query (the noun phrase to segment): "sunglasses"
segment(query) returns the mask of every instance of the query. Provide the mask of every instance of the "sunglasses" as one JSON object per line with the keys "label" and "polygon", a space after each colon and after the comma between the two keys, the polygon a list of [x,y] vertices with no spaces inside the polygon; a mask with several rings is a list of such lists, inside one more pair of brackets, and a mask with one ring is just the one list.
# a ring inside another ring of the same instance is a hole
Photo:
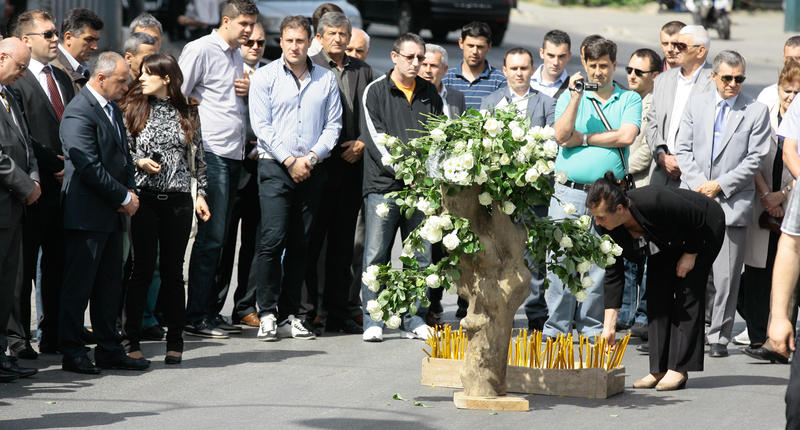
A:
{"label": "sunglasses", "polygon": [[631,67],[627,67],[625,68],[627,75],[629,75],[634,72],[636,76],[641,78],[643,75],[655,72],[655,70],[653,70],[647,71],[638,69]]}
{"label": "sunglasses", "polygon": [[29,36],[32,35],[39,35],[46,39],[58,38],[59,34],[57,30],[49,30],[44,32],[38,33],[26,33],[25,35]]}
{"label": "sunglasses", "polygon": [[421,63],[424,61],[425,57],[424,55],[418,55],[416,56],[412,54],[408,55],[403,54],[397,51],[394,51],[396,54],[406,59],[409,63],[413,63],[413,61],[415,58]]}
{"label": "sunglasses", "polygon": [[736,76],[726,75],[721,75],[723,76],[719,76],[721,81],[727,84],[733,81],[737,84],[741,84],[746,80],[745,76],[741,75]]}
{"label": "sunglasses", "polygon": [[251,47],[255,44],[256,48],[265,46],[266,41],[263,39],[258,40],[252,39],[250,39],[243,43],[243,45],[247,47]]}
{"label": "sunglasses", "polygon": [[689,45],[688,44],[681,42],[665,42],[661,45],[665,47],[672,45],[674,48],[680,52],[682,52],[688,49],[688,47],[694,47],[703,46],[701,45],[695,45],[697,44]]}

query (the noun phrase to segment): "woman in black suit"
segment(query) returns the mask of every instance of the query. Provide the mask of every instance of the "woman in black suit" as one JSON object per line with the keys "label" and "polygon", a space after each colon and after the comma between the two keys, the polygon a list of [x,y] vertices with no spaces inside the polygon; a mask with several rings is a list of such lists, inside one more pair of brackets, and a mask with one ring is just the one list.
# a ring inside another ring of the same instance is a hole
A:
{"label": "woman in black suit", "polygon": [[[705,308],[705,290],[709,272],[722,244],[725,231],[725,215],[717,202],[698,193],[682,189],[652,186],[624,192],[612,172],[608,173],[591,186],[585,202],[595,219],[598,234],[609,234],[623,249],[623,257],[636,262],[648,257],[647,289],[649,326],[650,374],[634,382],[634,388],[655,388],[659,391],[682,389],[688,378],[687,371],[703,371],[704,344],[703,323]],[[624,262],[619,257],[614,264],[606,267],[605,286],[605,314],[603,336],[612,344],[615,334],[615,325],[624,284]]]}

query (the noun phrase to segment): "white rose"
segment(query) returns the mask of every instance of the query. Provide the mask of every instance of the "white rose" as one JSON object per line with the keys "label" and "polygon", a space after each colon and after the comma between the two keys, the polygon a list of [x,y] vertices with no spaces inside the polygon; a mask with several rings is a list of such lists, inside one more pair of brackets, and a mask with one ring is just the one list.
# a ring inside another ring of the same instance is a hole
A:
{"label": "white rose", "polygon": [[503,153],[500,157],[499,162],[501,165],[508,165],[510,162],[511,161],[509,156],[507,154]]}
{"label": "white rose", "polygon": [[465,169],[471,169],[474,165],[474,158],[472,154],[470,153],[465,153],[467,154],[463,154],[460,158],[461,163]]}
{"label": "white rose", "polygon": [[367,303],[366,309],[367,313],[371,314],[376,312],[379,310],[381,310],[381,306],[379,304],[376,300],[369,300]]}
{"label": "white rose", "polygon": [[486,206],[487,206],[491,205],[492,201],[492,199],[491,195],[487,192],[482,192],[484,193],[479,194],[478,199],[480,204]]}
{"label": "white rose", "polygon": [[538,171],[534,168],[531,168],[526,171],[525,175],[525,179],[528,183],[532,183],[536,181],[539,177],[540,176]]}
{"label": "white rose", "polygon": [[581,215],[575,222],[581,229],[588,230],[591,228],[591,217],[588,215]]}
{"label": "white rose", "polygon": [[380,270],[380,267],[377,265],[371,265],[367,267],[366,272],[374,277],[375,277],[379,274]]}
{"label": "white rose", "polygon": [[518,127],[514,127],[516,128],[511,128],[511,131],[512,137],[515,141],[520,142],[524,140],[525,136],[525,132],[522,128]]}
{"label": "white rose", "polygon": [[541,126],[535,126],[531,128],[530,127],[528,134],[532,136],[537,139],[538,139],[541,131]]}
{"label": "white rose", "polygon": [[444,131],[440,128],[434,128],[430,133],[432,139],[437,142],[442,142],[446,140],[446,135]]}
{"label": "white rose", "polygon": [[381,163],[385,166],[391,166],[392,164],[393,159],[392,156],[387,154],[388,155],[383,155],[381,158]]}
{"label": "white rose", "polygon": [[520,128],[521,127],[519,122],[515,120],[509,122],[508,127],[510,129]]}
{"label": "white rose", "polygon": [[482,169],[475,177],[474,179],[475,183],[479,185],[483,184],[488,181],[488,176],[485,170]]}
{"label": "white rose", "polygon": [[623,249],[618,244],[614,244],[612,248],[611,253],[615,256],[621,256],[623,251]]}
{"label": "white rose", "polygon": [[570,248],[573,246],[573,242],[569,236],[563,236],[559,242],[559,245],[563,248]]}
{"label": "white rose", "polygon": [[614,257],[609,255],[608,257],[607,255],[606,265],[609,266],[615,264],[616,260]]}
{"label": "white rose", "polygon": [[430,288],[436,288],[440,287],[440,279],[438,275],[436,274],[429,274],[425,279],[426,285]]}
{"label": "white rose", "polygon": [[419,199],[416,204],[416,208],[422,212],[426,215],[429,215],[433,213],[433,211],[431,203],[427,200],[423,199]]}
{"label": "white rose", "polygon": [[577,270],[580,274],[584,274],[588,272],[591,268],[592,267],[592,263],[588,260],[584,260],[577,265]]}
{"label": "white rose", "polygon": [[567,181],[568,177],[567,172],[563,171],[559,171],[555,173],[555,181],[560,184],[564,184]]}
{"label": "white rose", "polygon": [[575,295],[576,302],[577,301],[581,303],[585,301],[588,296],[588,294],[586,290],[579,290]]}
{"label": "white rose", "polygon": [[607,240],[603,240],[600,245],[600,249],[604,254],[608,254],[612,252],[613,246],[611,242]]}
{"label": "white rose", "polygon": [[432,244],[436,243],[442,239],[442,231],[435,223],[431,222],[430,217],[429,219],[420,231],[420,236],[425,240]]}
{"label": "white rose", "polygon": [[499,121],[493,118],[489,118],[484,124],[484,128],[490,136],[494,137],[501,131],[503,124]]}
{"label": "white rose", "polygon": [[385,146],[387,142],[389,136],[387,134],[383,133],[379,133],[374,141],[374,143],[378,146]]}
{"label": "white rose", "polygon": [[449,252],[453,250],[460,244],[460,241],[455,231],[454,231],[447,235],[443,238],[442,242]]}
{"label": "white rose", "polygon": [[392,315],[385,323],[386,327],[391,329],[395,329],[399,328],[402,322],[401,318],[397,315]]}
{"label": "white rose", "polygon": [[490,149],[492,146],[492,140],[489,138],[488,137],[484,137],[481,142],[482,146],[486,149]]}
{"label": "white rose", "polygon": [[513,214],[516,208],[516,207],[513,202],[508,201],[504,201],[502,205],[502,210],[505,214],[509,215]]}
{"label": "white rose", "polygon": [[543,145],[543,150],[545,154],[548,158],[554,158],[557,156],[559,148],[558,144],[553,140],[546,140]]}
{"label": "white rose", "polygon": [[397,142],[397,138],[393,136],[388,136],[386,140],[386,146],[390,146],[388,147],[394,146]]}
{"label": "white rose", "polygon": [[466,147],[466,143],[463,141],[459,141],[455,143],[454,150],[456,153],[464,151]]}
{"label": "white rose", "polygon": [[380,284],[377,280],[373,279],[368,282],[364,282],[367,286],[369,290],[373,292],[377,292],[380,288]]}
{"label": "white rose", "polygon": [[554,131],[553,127],[547,125],[541,129],[540,134],[543,138],[548,139],[552,139],[554,135]]}
{"label": "white rose", "polygon": [[592,287],[595,283],[595,281],[589,276],[583,276],[582,280],[581,281],[581,286],[584,288],[588,288]]}
{"label": "white rose", "polygon": [[389,208],[387,204],[383,203],[381,203],[376,206],[376,210],[375,211],[378,216],[383,218],[387,216],[389,212]]}
{"label": "white rose", "polygon": [[525,178],[517,178],[515,181],[515,185],[518,187],[523,187],[527,184],[526,183],[523,179]]}
{"label": "white rose", "polygon": [[561,206],[564,212],[567,216],[571,215],[576,212],[576,207],[571,203],[568,202]]}
{"label": "white rose", "polygon": [[383,317],[383,311],[379,309],[372,313],[370,313],[370,317],[375,321],[382,321]]}
{"label": "white rose", "polygon": [[479,112],[481,116],[485,118],[485,117],[489,116],[489,111],[486,109],[480,109]]}
{"label": "white rose", "polygon": [[452,221],[449,216],[440,216],[442,217],[438,217],[438,220],[436,224],[439,228],[445,230],[449,230],[453,228],[453,226]]}
{"label": "white rose", "polygon": [[402,257],[413,257],[414,253],[414,251],[413,247],[409,244],[405,244],[402,249],[401,256]]}

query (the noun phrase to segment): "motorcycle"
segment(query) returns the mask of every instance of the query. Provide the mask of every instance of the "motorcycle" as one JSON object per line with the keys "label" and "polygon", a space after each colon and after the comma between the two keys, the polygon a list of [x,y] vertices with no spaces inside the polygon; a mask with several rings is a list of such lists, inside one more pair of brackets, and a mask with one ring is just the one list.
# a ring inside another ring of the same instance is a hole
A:
{"label": "motorcycle", "polygon": [[728,14],[730,7],[728,0],[687,0],[685,4],[687,9],[692,12],[695,24],[704,26],[707,30],[713,28],[717,31],[720,38],[726,40],[730,39],[730,30],[731,22]]}

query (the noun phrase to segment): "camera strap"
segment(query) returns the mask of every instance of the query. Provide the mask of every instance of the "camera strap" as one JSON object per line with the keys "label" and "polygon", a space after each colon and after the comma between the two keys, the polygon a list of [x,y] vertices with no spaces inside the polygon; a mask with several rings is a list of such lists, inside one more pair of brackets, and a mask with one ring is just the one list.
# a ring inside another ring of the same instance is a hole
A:
{"label": "camera strap", "polygon": [[[622,148],[617,147],[623,166],[625,172],[626,188],[631,190],[635,186],[632,180],[632,176],[630,175],[628,165]],[[607,131],[611,131],[613,130],[603,112],[598,101],[595,98],[587,97],[593,105],[598,115]]]}

